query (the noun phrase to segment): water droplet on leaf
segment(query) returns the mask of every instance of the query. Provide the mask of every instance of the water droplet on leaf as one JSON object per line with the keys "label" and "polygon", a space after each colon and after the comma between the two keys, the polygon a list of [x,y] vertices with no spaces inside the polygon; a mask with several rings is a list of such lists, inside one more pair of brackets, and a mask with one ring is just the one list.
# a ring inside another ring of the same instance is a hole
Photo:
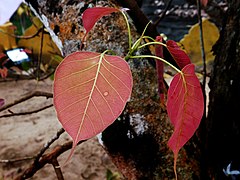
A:
{"label": "water droplet on leaf", "polygon": [[106,96],[109,94],[106,90],[103,95]]}

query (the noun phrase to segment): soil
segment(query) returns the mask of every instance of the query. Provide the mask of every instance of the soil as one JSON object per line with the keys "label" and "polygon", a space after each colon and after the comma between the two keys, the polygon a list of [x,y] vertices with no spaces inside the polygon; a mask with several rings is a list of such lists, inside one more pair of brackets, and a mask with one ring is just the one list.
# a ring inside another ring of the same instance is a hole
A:
{"label": "soil", "polygon": [[[16,116],[4,118],[0,118],[0,180],[8,180],[13,179],[16,175],[24,170],[31,165],[34,159],[18,161],[10,163],[3,162],[6,160],[11,160],[29,157],[34,157],[40,150],[55,134],[62,127],[57,118],[54,108],[54,106],[43,111],[30,115]],[[99,143],[96,137],[83,143],[77,147],[71,162],[62,168],[63,175],[65,179],[76,180],[95,180],[106,179],[106,173],[108,169],[113,172],[117,172],[117,169]],[[0,97],[4,99],[6,104],[10,103],[36,90],[47,92],[52,92],[52,80],[49,79],[39,82],[35,80],[27,80],[4,82],[0,82]],[[43,107],[52,103],[52,99],[47,99],[44,97],[35,97],[0,113],[0,116],[4,114],[9,114],[11,112],[17,113],[36,109]],[[57,179],[53,166],[48,164],[36,173],[31,179],[35,180],[42,179],[53,180]],[[50,146],[50,150],[59,144],[69,141],[70,137],[64,132],[57,141]],[[63,164],[68,155],[69,151],[68,151],[58,157],[59,165]]]}

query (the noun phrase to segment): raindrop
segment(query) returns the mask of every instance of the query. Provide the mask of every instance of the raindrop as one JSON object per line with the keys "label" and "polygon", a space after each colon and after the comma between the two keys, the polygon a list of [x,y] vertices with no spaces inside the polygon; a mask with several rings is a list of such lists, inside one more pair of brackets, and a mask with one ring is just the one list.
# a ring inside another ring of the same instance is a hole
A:
{"label": "raindrop", "polygon": [[106,90],[103,95],[105,96],[109,96],[107,95],[109,94]]}

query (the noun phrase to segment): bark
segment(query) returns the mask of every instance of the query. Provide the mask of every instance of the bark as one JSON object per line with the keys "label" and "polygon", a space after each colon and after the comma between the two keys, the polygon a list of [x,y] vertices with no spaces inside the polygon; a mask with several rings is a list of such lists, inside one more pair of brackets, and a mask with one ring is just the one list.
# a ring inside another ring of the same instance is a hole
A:
{"label": "bark", "polygon": [[239,145],[240,135],[240,123],[239,119],[240,101],[240,30],[239,32],[240,24],[240,0],[233,0],[228,2],[228,10],[224,20],[221,33],[220,38],[214,49],[216,56],[209,85],[211,90],[210,93],[210,100],[207,120],[206,123],[207,127],[206,146],[205,145],[207,165],[210,178],[221,179],[225,179],[226,177],[223,172],[223,168],[225,168],[232,162],[231,170],[240,170],[240,149]]}
{"label": "bark", "polygon": [[[159,96],[157,92],[157,81],[156,70],[148,60],[134,60],[129,61],[134,79],[134,88],[132,93],[132,97],[119,119],[115,121],[112,125],[103,132],[102,137],[105,149],[112,158],[113,161],[121,171],[124,176],[128,179],[134,180],[149,179],[170,179],[174,178],[173,167],[173,155],[167,146],[167,142],[172,132],[172,127],[169,122],[165,107],[160,106]],[[50,25],[63,42],[63,51],[65,56],[72,52],[80,49],[82,33],[81,20],[81,13],[88,7],[88,3],[94,2],[89,0],[83,7],[79,9],[79,1],[42,0],[40,4],[33,0],[27,0],[34,3],[34,7],[41,15],[44,14],[52,24]],[[94,30],[95,33],[90,32],[89,42],[84,50],[88,50],[101,52],[106,49],[110,49],[127,51],[126,27],[118,23],[122,21],[116,14],[109,18],[105,17],[103,27],[97,25]],[[192,179],[199,179],[199,158],[198,139],[195,135],[191,140],[179,153],[178,168],[178,173],[179,179],[191,180]],[[133,0],[121,1],[123,6],[130,8],[129,16],[130,15],[139,33],[141,33],[148,21],[137,5]],[[154,38],[157,34],[156,30],[151,25],[146,34]],[[107,32],[109,27],[115,31]],[[134,36],[137,34],[135,31]]]}
{"label": "bark", "polygon": [[[132,180],[141,179],[153,179],[174,178],[173,167],[173,155],[167,146],[167,142],[172,132],[172,128],[166,114],[166,109],[160,106],[160,102],[157,90],[157,80],[156,71],[149,60],[140,60],[135,60],[129,61],[134,79],[134,89],[130,100],[120,118],[102,133],[103,146],[126,179]],[[66,28],[66,31],[60,30],[58,34],[63,43],[63,54],[67,55],[72,52],[79,50],[79,44],[81,33],[81,13],[88,5],[88,1],[80,10],[78,16],[72,16],[72,14],[77,14],[78,9],[77,7],[78,1],[74,4],[70,4],[55,0],[42,0],[40,4],[35,5],[39,14],[47,17],[49,22],[55,22],[54,28],[58,26],[62,29]],[[111,17],[104,17],[104,22],[100,22],[89,35],[87,44],[85,45],[84,50],[88,50],[100,52],[106,49],[111,49],[116,48],[122,51],[121,56],[128,51],[128,44],[126,26],[121,16],[116,14]],[[68,31],[68,25],[76,27],[74,31]],[[140,35],[133,29],[133,39]],[[146,19],[145,24],[141,24],[142,28],[149,22]],[[113,31],[107,31],[110,26]],[[60,9],[64,9],[64,14]],[[141,12],[139,7],[137,11]],[[113,39],[106,40],[110,37]],[[108,2],[110,6],[112,2]]]}
{"label": "bark", "polygon": [[[142,61],[137,60],[130,62],[134,78],[134,88],[131,100],[126,107],[124,112],[117,121],[102,134],[106,151],[108,151],[113,160],[127,179],[170,179],[173,177],[172,164],[172,154],[166,146],[169,135],[165,132],[171,132],[171,128],[164,107],[160,107],[159,102],[159,98],[156,89],[156,72],[148,60]],[[240,36],[239,32],[240,24],[240,0],[229,0],[229,7],[223,23],[220,39],[214,49],[216,56],[210,83],[210,100],[207,120],[203,122],[201,126],[206,127],[206,131],[202,131],[203,137],[202,141],[204,148],[202,159],[203,174],[202,179],[226,179],[222,169],[225,168],[232,162],[232,169],[240,170],[240,148],[238,144],[240,137],[240,122],[238,116],[240,104]],[[80,25],[81,21],[80,17],[81,13],[85,7],[79,12],[74,12],[75,16],[66,16],[71,19],[67,22],[62,11],[67,12],[67,10],[75,11],[77,9],[72,6],[79,1],[66,1],[65,5],[59,0],[42,0],[40,4],[33,0],[29,0],[34,7],[41,14],[45,14],[48,18],[50,22],[54,22],[54,30],[65,28],[65,31],[57,32],[62,39],[65,48],[64,52],[65,56],[73,51],[79,50],[79,37],[81,33]],[[200,154],[197,150],[194,143],[199,141],[195,135],[180,153],[179,159],[187,158],[188,160],[182,161],[178,161],[178,167],[182,168],[179,179],[199,179],[199,173],[188,169],[190,164],[192,169],[196,170],[197,162],[196,154]],[[136,2],[132,0],[127,1],[117,0],[125,7],[131,8],[129,14],[133,20],[136,27],[140,34],[148,21],[148,20],[140,10]],[[157,34],[156,30],[150,25],[147,34],[155,38]],[[193,152],[193,157],[185,156],[186,151]],[[103,43],[99,44],[103,50],[109,48]],[[143,131],[138,131],[140,126],[143,126]],[[124,34],[124,30],[120,28],[121,35]],[[124,36],[118,37],[123,42]],[[113,41],[110,47],[114,47]]]}

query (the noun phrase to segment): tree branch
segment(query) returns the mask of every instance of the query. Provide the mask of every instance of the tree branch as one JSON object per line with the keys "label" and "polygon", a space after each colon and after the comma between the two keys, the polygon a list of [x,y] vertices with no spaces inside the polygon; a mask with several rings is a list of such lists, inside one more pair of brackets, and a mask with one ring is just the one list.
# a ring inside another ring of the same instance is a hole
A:
{"label": "tree branch", "polygon": [[57,179],[60,180],[64,180],[64,179],[62,172],[60,167],[59,169],[59,164],[56,158],[52,159],[52,164],[54,169],[57,176]]}
{"label": "tree branch", "polygon": [[62,128],[58,130],[55,136],[50,139],[44,146],[37,155],[34,161],[34,163],[37,163],[44,153],[50,146],[51,144],[57,140],[60,136],[60,135],[64,133],[66,131]]}
{"label": "tree branch", "polygon": [[153,24],[156,28],[157,26],[160,22],[165,16],[167,12],[167,11],[170,7],[172,2],[172,0],[169,0],[165,8],[162,13],[161,13],[159,17]]}
{"label": "tree branch", "polygon": [[42,29],[44,29],[44,27],[41,27],[36,31],[37,32],[32,35],[26,36],[20,36],[13,34],[8,33],[0,29],[0,32],[12,37],[20,39],[29,39],[33,38],[39,34]]}
{"label": "tree branch", "polygon": [[0,112],[9,108],[13,106],[23,102],[27,100],[32,98],[33,97],[40,97],[42,96],[48,98],[52,98],[53,96],[53,94],[48,92],[36,91],[35,91],[31,93],[26,96],[14,101],[14,102],[7,104],[0,108]]}
{"label": "tree branch", "polygon": [[[41,159],[36,163],[31,164],[25,171],[14,179],[15,180],[23,180],[32,177],[36,172],[42,168],[47,164],[52,164],[52,160],[55,159],[63,153],[68,150],[71,149],[72,145],[72,141],[68,142],[67,142],[62,145],[59,145],[54,148],[51,152],[45,155],[43,155]],[[84,142],[85,140],[78,142],[78,145]]]}
{"label": "tree branch", "polygon": [[9,159],[2,159],[1,158],[0,163],[13,163],[21,161],[31,160],[35,158],[36,157],[23,157],[23,158]]}
{"label": "tree branch", "polygon": [[[146,26],[149,22],[149,20],[139,7],[136,1],[137,0],[116,0],[121,6],[130,9],[128,12],[128,13],[134,22],[134,26],[135,25],[138,32],[139,33],[141,34],[144,30]],[[159,35],[156,28],[153,24],[154,23],[150,23],[147,29],[145,34],[154,38]]]}
{"label": "tree branch", "polygon": [[14,113],[2,115],[1,114],[0,118],[9,117],[16,116],[27,115],[35,113],[37,113],[44,110],[53,106],[53,104],[49,104],[51,105],[48,105],[44,107],[31,111],[24,112],[18,113]]}

